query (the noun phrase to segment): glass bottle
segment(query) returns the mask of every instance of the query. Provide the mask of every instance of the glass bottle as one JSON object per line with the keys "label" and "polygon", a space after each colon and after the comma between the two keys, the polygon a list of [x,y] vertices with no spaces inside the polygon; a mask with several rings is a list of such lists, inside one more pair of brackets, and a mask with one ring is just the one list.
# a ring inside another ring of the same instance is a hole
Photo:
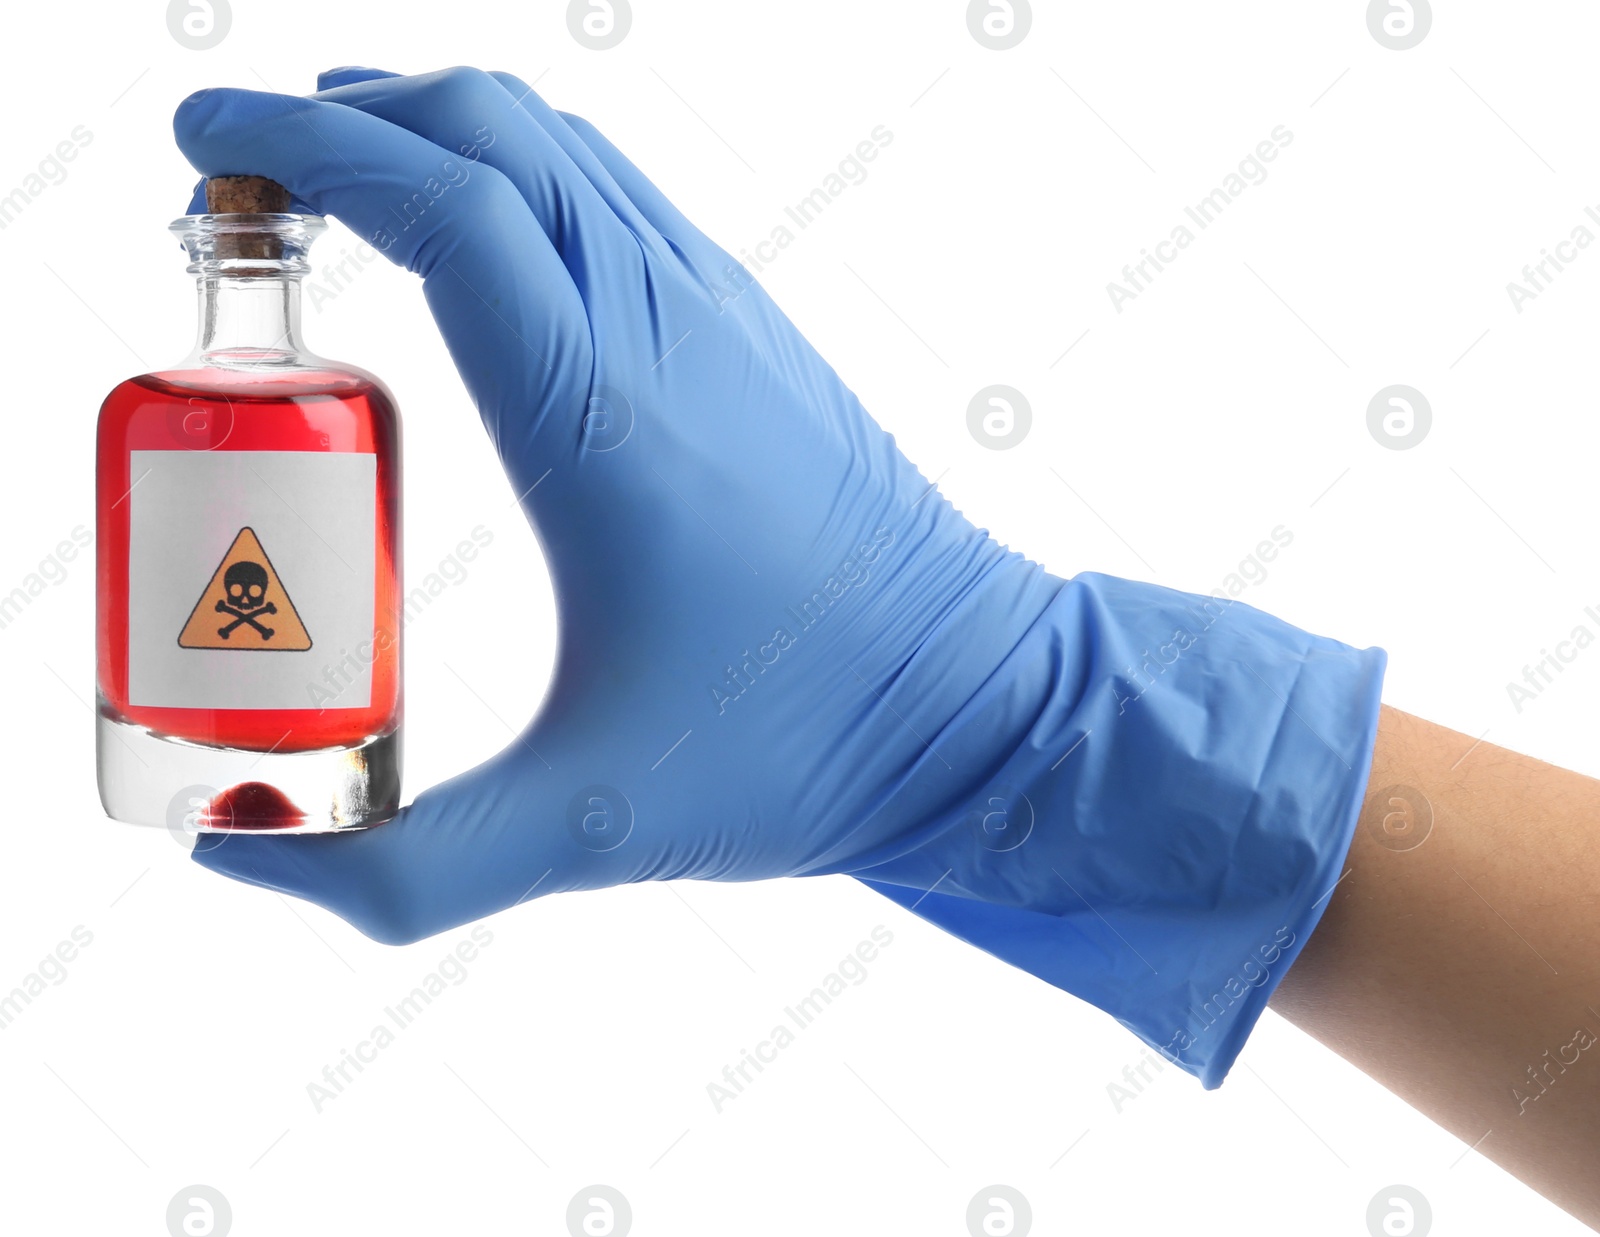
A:
{"label": "glass bottle", "polygon": [[263,177],[227,177],[207,182],[207,214],[183,217],[170,225],[187,249],[199,291],[200,327],[194,351],[172,368],[127,380],[110,392],[99,414],[97,452],[97,761],[101,802],[113,819],[191,831],[337,831],[379,823],[398,810],[401,748],[400,427],[392,396],[372,374],[310,354],[300,341],[300,288],[310,243],[326,228],[320,217],[288,213],[288,193]]}

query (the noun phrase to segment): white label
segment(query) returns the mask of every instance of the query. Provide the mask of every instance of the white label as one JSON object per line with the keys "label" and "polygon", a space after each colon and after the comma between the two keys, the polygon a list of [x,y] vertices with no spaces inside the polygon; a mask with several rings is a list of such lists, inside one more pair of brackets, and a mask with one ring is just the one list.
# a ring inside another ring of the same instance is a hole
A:
{"label": "white label", "polygon": [[[132,451],[129,574],[129,699],[136,706],[246,709],[362,708],[371,703],[371,662],[345,655],[374,637],[376,455],[350,453],[229,451]],[[325,687],[326,667],[354,661],[361,667],[332,702],[310,691],[313,684]]]}

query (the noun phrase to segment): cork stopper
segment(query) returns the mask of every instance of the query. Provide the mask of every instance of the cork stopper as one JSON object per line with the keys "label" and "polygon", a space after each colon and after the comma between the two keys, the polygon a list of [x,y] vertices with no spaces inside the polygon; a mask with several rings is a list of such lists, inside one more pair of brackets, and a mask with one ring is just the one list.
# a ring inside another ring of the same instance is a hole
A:
{"label": "cork stopper", "polygon": [[265,177],[245,175],[208,178],[206,185],[206,200],[208,212],[214,214],[242,214],[285,213],[289,211],[290,193],[281,185]]}
{"label": "cork stopper", "polygon": [[[262,176],[238,175],[209,178],[206,182],[206,201],[208,213],[215,215],[243,215],[288,213],[290,205],[290,193],[280,184]],[[216,258],[249,258],[276,259],[282,256],[281,242],[278,237],[265,232],[237,231],[217,235],[215,253]]]}

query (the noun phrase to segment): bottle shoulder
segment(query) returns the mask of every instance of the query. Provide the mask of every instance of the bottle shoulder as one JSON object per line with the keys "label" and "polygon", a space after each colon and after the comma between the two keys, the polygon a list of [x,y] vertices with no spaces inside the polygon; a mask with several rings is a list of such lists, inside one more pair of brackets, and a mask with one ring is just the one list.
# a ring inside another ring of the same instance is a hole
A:
{"label": "bottle shoulder", "polygon": [[287,367],[273,366],[212,366],[184,363],[170,368],[130,377],[113,389],[111,395],[145,392],[155,399],[225,393],[231,397],[275,401],[302,395],[359,394],[374,390],[393,403],[391,392],[375,375],[359,367],[319,358],[315,365]]}
{"label": "bottle shoulder", "polygon": [[101,405],[101,418],[151,405],[191,405],[212,399],[236,405],[292,405],[336,401],[355,407],[370,407],[373,413],[387,420],[398,420],[397,406],[392,392],[379,378],[362,368],[329,361],[312,367],[291,369],[249,369],[225,367],[180,367],[138,375],[124,380],[110,391]]}
{"label": "bottle shoulder", "polygon": [[104,400],[98,418],[101,449],[209,449],[373,450],[392,453],[398,449],[400,426],[392,396],[378,379],[365,371],[331,362],[313,369],[266,372],[223,368],[180,368],[135,376],[117,385]]}

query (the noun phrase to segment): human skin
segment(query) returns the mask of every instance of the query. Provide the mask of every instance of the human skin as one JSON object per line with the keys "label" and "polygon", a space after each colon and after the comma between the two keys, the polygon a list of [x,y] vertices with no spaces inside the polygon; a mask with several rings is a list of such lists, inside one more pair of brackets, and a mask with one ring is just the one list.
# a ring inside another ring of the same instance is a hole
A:
{"label": "human skin", "polygon": [[[1362,820],[1325,916],[1271,1001],[1271,1007],[1488,1158],[1592,1228],[1600,1230],[1600,923],[1600,850],[1593,831],[1600,822],[1600,782],[1384,706]],[[1405,787],[1422,797],[1389,792]]]}

